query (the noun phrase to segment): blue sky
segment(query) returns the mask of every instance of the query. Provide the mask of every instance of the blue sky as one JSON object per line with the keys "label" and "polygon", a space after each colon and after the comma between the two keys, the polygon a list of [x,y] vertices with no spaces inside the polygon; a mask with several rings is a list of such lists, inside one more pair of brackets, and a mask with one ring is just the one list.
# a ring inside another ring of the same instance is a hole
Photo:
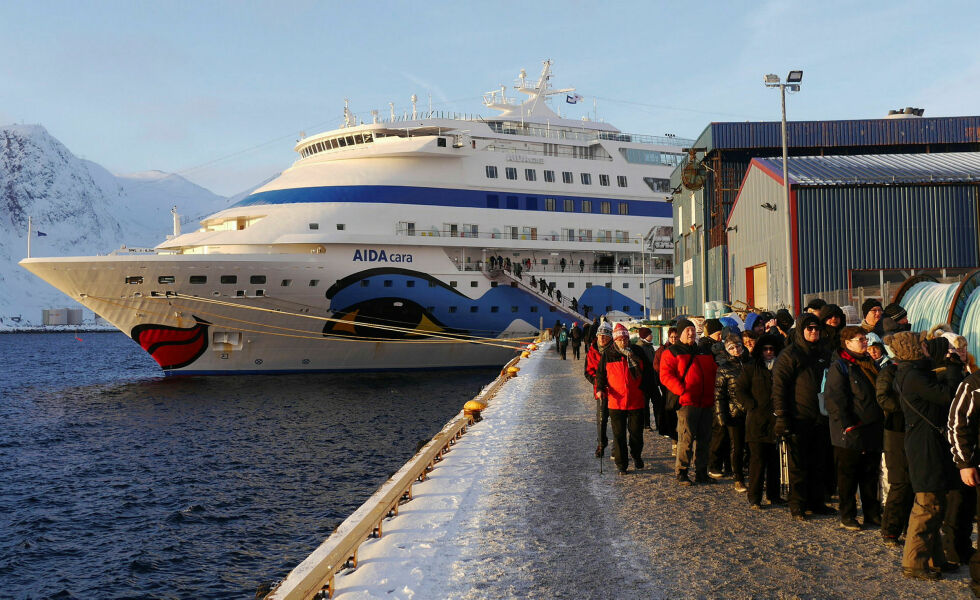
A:
{"label": "blue sky", "polygon": [[522,67],[535,77],[544,58],[554,59],[555,85],[576,87],[586,103],[565,107],[574,118],[587,114],[598,97],[598,116],[627,132],[696,137],[710,121],[778,120],[779,94],[762,86],[762,75],[804,69],[803,91],[788,98],[789,119],[843,119],[883,117],[889,109],[911,106],[926,108],[926,116],[980,115],[980,46],[976,34],[980,5],[972,1],[924,2],[594,2],[564,1],[426,2],[72,1],[21,0],[0,3],[0,81],[0,123],[41,123],[75,153],[119,173],[156,169],[176,172],[222,195],[237,194],[289,166],[296,157],[291,148],[302,130],[310,134],[340,125],[344,98],[350,97],[352,110],[367,119],[372,108],[386,115],[391,101],[401,115],[414,92],[423,106],[431,92],[435,108],[491,115],[481,104],[481,94],[502,84],[512,85]]}

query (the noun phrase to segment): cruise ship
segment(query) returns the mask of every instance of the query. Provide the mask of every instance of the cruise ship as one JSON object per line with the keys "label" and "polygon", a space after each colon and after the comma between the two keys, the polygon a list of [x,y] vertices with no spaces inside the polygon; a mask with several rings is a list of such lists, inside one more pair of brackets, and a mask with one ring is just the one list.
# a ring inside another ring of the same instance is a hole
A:
{"label": "cruise ship", "polygon": [[20,264],[132,337],[169,374],[204,374],[457,368],[504,364],[541,328],[586,321],[605,313],[632,318],[670,302],[673,244],[668,176],[692,140],[626,133],[594,117],[561,115],[583,109],[574,88],[552,89],[551,61],[545,61],[536,83],[522,70],[515,88],[501,87],[484,95],[484,106],[497,114],[486,117],[419,110],[413,95],[411,112],[359,121],[345,105],[343,127],[301,139],[294,147],[299,156],[290,168],[231,207],[203,219],[196,231],[182,232],[175,212],[174,234],[148,252],[116,251],[106,256],[26,258]]}

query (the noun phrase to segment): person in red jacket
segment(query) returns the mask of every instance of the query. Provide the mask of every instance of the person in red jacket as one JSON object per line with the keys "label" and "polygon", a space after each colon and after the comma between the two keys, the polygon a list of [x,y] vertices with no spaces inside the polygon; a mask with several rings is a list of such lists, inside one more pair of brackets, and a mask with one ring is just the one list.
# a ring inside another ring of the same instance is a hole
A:
{"label": "person in red jacket", "polygon": [[596,397],[607,404],[613,435],[613,457],[620,474],[626,474],[628,470],[627,446],[637,469],[644,469],[644,464],[641,457],[643,445],[643,415],[646,405],[646,389],[653,383],[652,365],[644,352],[638,346],[630,344],[628,331],[622,323],[617,323],[613,331],[613,343],[604,350],[596,370]]}
{"label": "person in red jacket", "polygon": [[[593,395],[595,395],[596,371],[603,353],[612,343],[612,327],[607,320],[596,324],[596,336],[587,347],[584,371],[584,376],[593,386]],[[607,430],[607,424],[609,417],[607,404],[596,398],[597,447],[595,453],[596,458],[601,458],[608,443]]]}
{"label": "person in red jacket", "polygon": [[696,330],[693,322],[682,318],[677,321],[678,343],[674,344],[662,355],[660,365],[660,380],[668,390],[679,398],[677,414],[678,442],[675,465],[679,485],[691,485],[688,473],[693,453],[695,469],[695,483],[710,483],[707,468],[713,416],[714,388],[717,365],[709,349],[700,349],[696,342]]}

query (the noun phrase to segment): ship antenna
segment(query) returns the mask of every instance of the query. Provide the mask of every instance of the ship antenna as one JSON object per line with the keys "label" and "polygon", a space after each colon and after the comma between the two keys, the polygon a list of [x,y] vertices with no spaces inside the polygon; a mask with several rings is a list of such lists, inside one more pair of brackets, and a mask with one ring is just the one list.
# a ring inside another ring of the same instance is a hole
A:
{"label": "ship antenna", "polygon": [[410,98],[412,106],[412,118],[413,120],[417,119],[417,111],[416,107],[418,98],[416,94],[412,94],[411,98]]}
{"label": "ship antenna", "polygon": [[431,118],[432,114],[432,99],[431,92],[429,92],[428,95],[428,118]]}
{"label": "ship antenna", "polygon": [[376,109],[374,109],[370,111],[373,119],[373,123],[376,124],[378,123],[378,119],[379,111]]}
{"label": "ship antenna", "polygon": [[349,98],[345,98],[344,103],[345,101],[344,112],[345,128],[348,128],[352,126],[352,116],[349,110],[349,102],[350,102]]}
{"label": "ship antenna", "polygon": [[394,108],[394,104],[393,102],[389,102],[390,112],[390,118],[392,123],[394,123],[396,119],[395,111]]}

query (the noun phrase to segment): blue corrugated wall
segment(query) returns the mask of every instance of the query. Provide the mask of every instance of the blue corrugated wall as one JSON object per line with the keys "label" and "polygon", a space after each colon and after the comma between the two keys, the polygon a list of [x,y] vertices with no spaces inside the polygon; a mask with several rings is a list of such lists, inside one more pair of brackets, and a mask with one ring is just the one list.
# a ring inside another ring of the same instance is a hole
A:
{"label": "blue corrugated wall", "polygon": [[796,188],[799,239],[800,278],[801,294],[848,288],[848,269],[976,267],[980,264],[980,240],[978,236],[978,185],[942,185],[938,186],[893,186]]}
{"label": "blue corrugated wall", "polygon": [[[907,119],[879,119],[824,121],[791,121],[787,123],[787,137],[789,147],[881,146],[916,144],[980,143],[980,116],[963,116]],[[714,148],[733,149],[760,148],[781,148],[781,123],[777,122],[711,123],[711,142]]]}

